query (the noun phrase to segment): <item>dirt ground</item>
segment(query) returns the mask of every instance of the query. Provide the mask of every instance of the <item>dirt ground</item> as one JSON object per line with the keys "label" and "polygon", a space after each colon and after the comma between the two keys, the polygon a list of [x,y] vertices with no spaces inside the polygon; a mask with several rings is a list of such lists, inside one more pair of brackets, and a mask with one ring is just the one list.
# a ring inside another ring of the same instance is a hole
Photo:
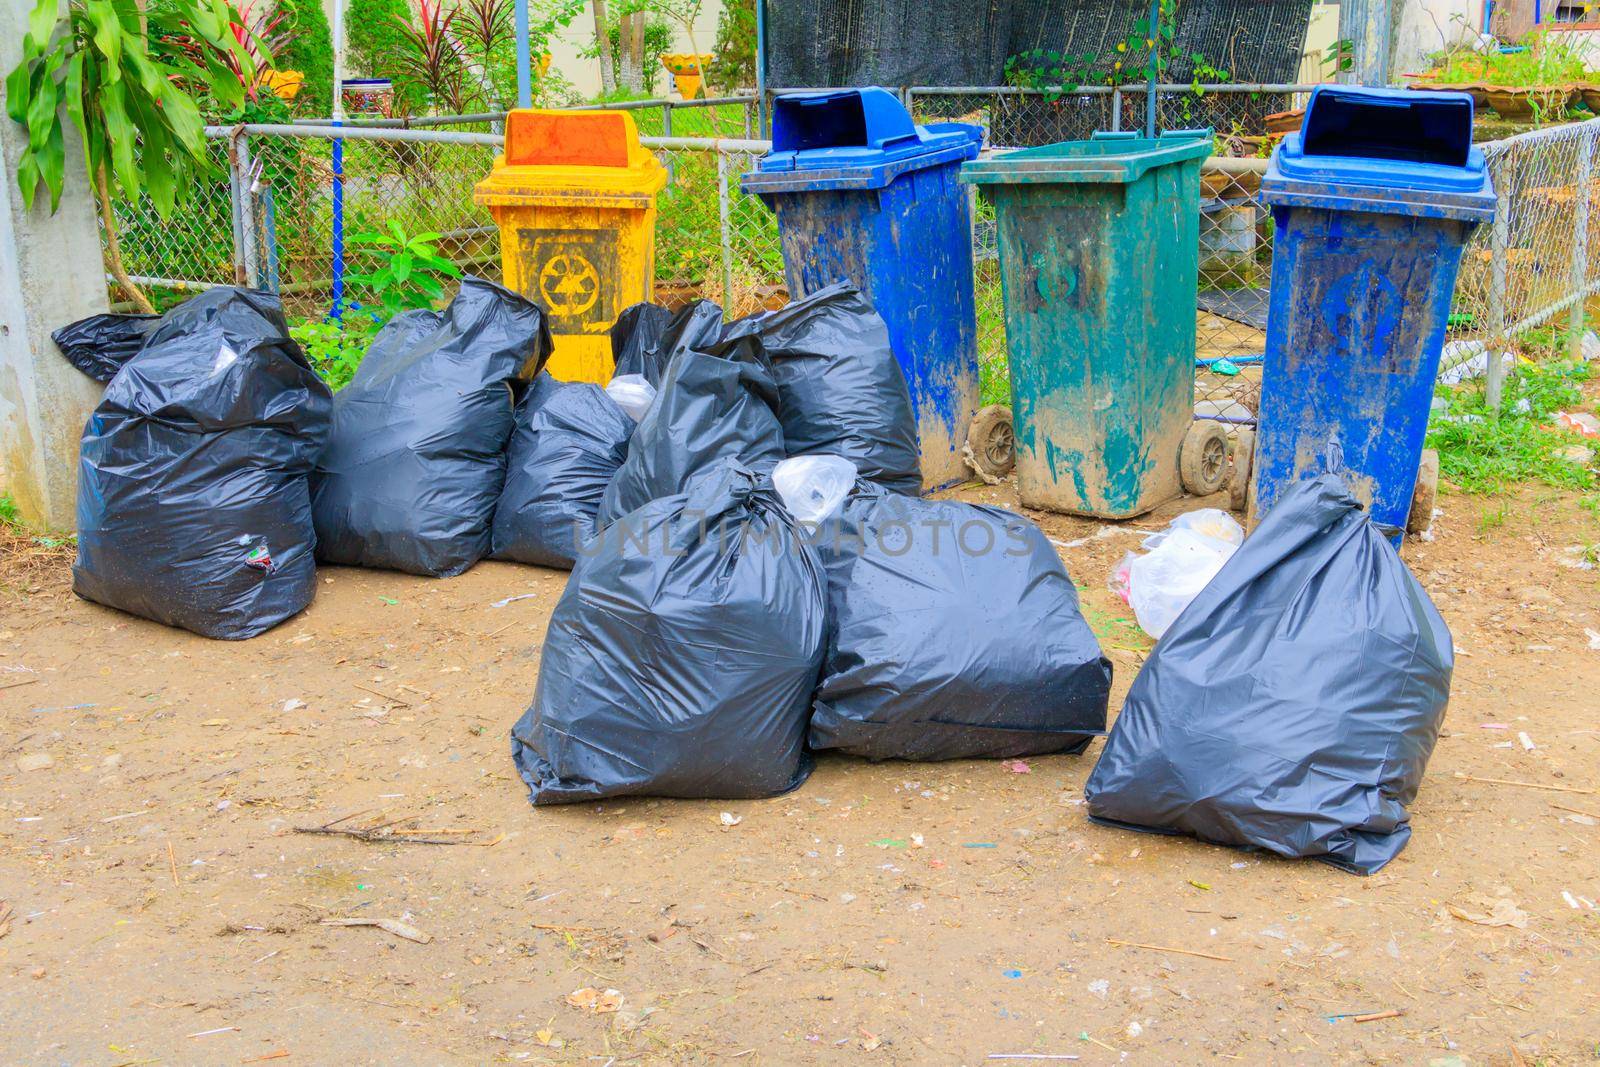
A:
{"label": "dirt ground", "polygon": [[[0,893],[13,915],[0,923],[0,1061],[7,1064],[870,1063],[978,1064],[1021,1053],[1093,1063],[1581,1064],[1600,1050],[1600,656],[1584,629],[1600,630],[1600,572],[1569,566],[1600,531],[1571,495],[1526,489],[1508,504],[1446,495],[1433,539],[1404,552],[1453,627],[1459,656],[1446,728],[1413,811],[1415,835],[1406,853],[1376,877],[1090,825],[1080,791],[1098,751],[1026,763],[873,764],[826,756],[803,788],[773,801],[728,803],[636,799],[534,811],[508,757],[507,730],[532,695],[546,623],[564,574],[489,562],[452,581],[329,568],[310,611],[250,643],[214,643],[73,599],[59,554],[0,597]],[[1185,501],[1127,527],[1039,515],[1085,593],[1086,610],[1116,664],[1115,708],[1149,646],[1103,583],[1135,532],[1209,501]],[[453,842],[422,844],[295,832],[331,822]],[[963,489],[964,498],[1015,505],[1012,489]],[[349,918],[401,922],[399,927],[323,925]],[[579,989],[599,991],[590,1008],[568,1003]],[[1461,916],[1526,923],[1488,927]]]}

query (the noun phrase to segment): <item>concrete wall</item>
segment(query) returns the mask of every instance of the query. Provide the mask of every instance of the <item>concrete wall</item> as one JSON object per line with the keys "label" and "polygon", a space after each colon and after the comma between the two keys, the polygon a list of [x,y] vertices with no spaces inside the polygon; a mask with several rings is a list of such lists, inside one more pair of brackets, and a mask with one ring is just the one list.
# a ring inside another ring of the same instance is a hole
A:
{"label": "concrete wall", "polygon": [[[50,215],[48,195],[38,197],[31,211],[24,209],[14,175],[27,136],[25,128],[11,121],[0,106],[0,317],[0,488],[14,496],[26,521],[54,529],[71,529],[74,523],[78,444],[85,421],[100,395],[100,386],[68,364],[49,338],[50,332],[69,322],[107,309],[107,295],[97,223],[78,136],[68,127],[65,191],[58,213]],[[31,0],[0,0],[0,70],[9,71],[19,60]]]}
{"label": "concrete wall", "polygon": [[1428,55],[1455,47],[1470,45],[1477,37],[1483,20],[1484,0],[1403,0],[1395,5],[1392,27],[1390,72],[1397,82],[1402,74],[1418,73],[1428,68]]}

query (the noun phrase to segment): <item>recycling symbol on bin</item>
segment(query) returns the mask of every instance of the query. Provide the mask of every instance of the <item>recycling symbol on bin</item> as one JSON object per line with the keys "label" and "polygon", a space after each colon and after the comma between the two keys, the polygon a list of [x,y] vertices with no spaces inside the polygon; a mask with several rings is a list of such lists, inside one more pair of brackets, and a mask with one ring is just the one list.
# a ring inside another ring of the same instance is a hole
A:
{"label": "recycling symbol on bin", "polygon": [[618,263],[615,236],[607,231],[568,229],[529,229],[520,231],[516,256],[519,264],[520,286],[526,296],[536,301],[548,312],[552,334],[590,335],[606,331],[616,316]]}
{"label": "recycling symbol on bin", "polygon": [[600,277],[594,265],[579,253],[573,252],[552,256],[541,269],[538,281],[540,296],[553,315],[567,317],[581,316],[592,308],[598,300],[600,289]]}

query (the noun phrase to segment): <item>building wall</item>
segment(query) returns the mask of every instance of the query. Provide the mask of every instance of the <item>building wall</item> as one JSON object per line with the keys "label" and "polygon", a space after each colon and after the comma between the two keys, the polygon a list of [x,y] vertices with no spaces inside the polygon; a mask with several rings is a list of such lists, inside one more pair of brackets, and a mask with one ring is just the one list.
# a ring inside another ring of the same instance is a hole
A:
{"label": "building wall", "polygon": [[1392,27],[1390,72],[1397,81],[1403,74],[1418,73],[1428,68],[1428,56],[1452,48],[1471,45],[1477,38],[1483,24],[1484,0],[1403,0],[1397,7]]}
{"label": "building wall", "polygon": [[1325,64],[1326,55],[1338,39],[1339,6],[1336,0],[1325,0],[1312,8],[1303,52],[1296,79],[1300,84],[1312,84],[1327,80],[1330,70]]}

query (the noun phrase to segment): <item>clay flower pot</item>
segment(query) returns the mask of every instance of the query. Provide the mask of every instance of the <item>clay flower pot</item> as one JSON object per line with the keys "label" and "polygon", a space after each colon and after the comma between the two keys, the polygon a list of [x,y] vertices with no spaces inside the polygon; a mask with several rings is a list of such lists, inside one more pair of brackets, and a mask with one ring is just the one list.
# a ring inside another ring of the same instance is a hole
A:
{"label": "clay flower pot", "polygon": [[391,80],[386,78],[368,78],[364,79],[345,79],[342,84],[342,98],[345,111],[351,114],[377,114],[387,117],[392,114],[394,93]]}
{"label": "clay flower pot", "polygon": [[1295,132],[1301,129],[1305,114],[1304,107],[1270,114],[1264,116],[1265,131],[1270,134],[1281,134]]}
{"label": "clay flower pot", "polygon": [[1541,86],[1525,87],[1487,86],[1486,90],[1490,106],[1503,118],[1516,121],[1558,117],[1563,114],[1573,99],[1577,98],[1577,90],[1570,86]]}
{"label": "clay flower pot", "polygon": [[1476,110],[1490,107],[1487,87],[1479,83],[1442,83],[1435,81],[1419,81],[1408,85],[1407,88],[1414,91],[1465,92],[1472,96]]}
{"label": "clay flower pot", "polygon": [[715,57],[710,54],[664,54],[660,58],[663,67],[672,74],[677,88],[683,99],[693,99],[699,95],[702,87],[704,69]]}

